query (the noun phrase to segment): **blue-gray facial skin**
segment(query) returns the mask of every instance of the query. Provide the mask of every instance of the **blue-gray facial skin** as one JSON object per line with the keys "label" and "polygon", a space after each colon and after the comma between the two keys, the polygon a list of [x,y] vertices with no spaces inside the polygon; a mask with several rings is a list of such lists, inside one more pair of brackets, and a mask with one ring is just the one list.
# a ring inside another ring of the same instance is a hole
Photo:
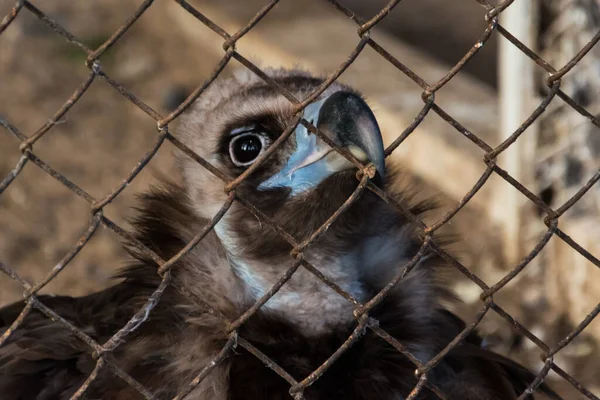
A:
{"label": "blue-gray facial skin", "polygon": [[[298,124],[295,130],[296,149],[282,169],[277,173],[259,185],[258,189],[267,189],[279,187],[286,187],[291,189],[290,193],[292,196],[303,192],[312,188],[336,171],[327,163],[326,156],[332,149],[315,135],[308,131],[304,125]],[[304,111],[304,118],[316,126],[318,123],[318,116],[323,100],[313,103],[306,107]]]}
{"label": "blue-gray facial skin", "polygon": [[[373,161],[377,168],[379,173],[383,178],[384,170],[384,156],[382,138],[374,116],[364,101],[353,94],[337,93],[328,98],[317,101],[306,107],[304,111],[304,119],[321,129],[325,124],[334,136],[333,140],[338,144],[344,146],[359,160],[363,162]],[[270,189],[280,187],[291,188],[290,195],[294,196],[315,187],[328,177],[336,172],[352,168],[353,164],[335,151],[323,141],[313,134],[301,123],[295,128],[296,149],[282,169],[259,185],[257,189]],[[324,117],[322,110],[327,110]],[[322,106],[330,100],[329,104]]]}

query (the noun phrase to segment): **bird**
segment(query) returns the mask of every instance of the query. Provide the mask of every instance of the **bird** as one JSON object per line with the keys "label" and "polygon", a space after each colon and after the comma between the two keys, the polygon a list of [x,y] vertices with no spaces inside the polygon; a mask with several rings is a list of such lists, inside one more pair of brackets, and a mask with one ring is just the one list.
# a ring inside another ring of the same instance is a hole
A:
{"label": "bird", "polygon": [[[337,351],[358,326],[353,299],[363,305],[383,289],[423,247],[417,226],[394,203],[402,204],[418,217],[432,210],[431,201],[415,201],[414,193],[395,184],[402,169],[387,161],[381,131],[375,115],[364,96],[349,85],[335,81],[301,111],[302,118],[330,138],[330,143],[298,121],[295,105],[257,75],[244,71],[215,79],[178,119],[173,137],[229,177],[236,178],[263,157],[264,161],[234,188],[236,200],[203,239],[171,267],[171,280],[157,305],[107,358],[160,399],[170,399],[189,388],[190,383],[205,366],[213,368],[185,398],[201,400],[291,399],[290,383],[241,345],[236,345],[218,365],[210,363],[232,337],[225,321],[235,321],[272,288],[300,257],[337,286],[328,285],[308,268],[299,267],[285,284],[236,330],[237,335],[272,360],[298,382],[307,377]],[[93,372],[96,360],[89,347],[64,326],[34,309],[0,348],[0,391],[4,400],[68,400]],[[230,196],[221,180],[185,152],[176,151],[182,180],[163,179],[140,196],[132,222],[134,238],[166,261],[174,256],[211,223]],[[464,330],[467,324],[442,305],[455,298],[437,274],[447,263],[429,248],[411,270],[368,314],[369,320],[403,345],[407,352],[422,363],[428,362]],[[405,400],[418,382],[413,361],[369,329],[363,329],[359,337],[325,372],[302,392],[305,400],[366,399]],[[427,375],[427,383],[414,399],[438,399],[434,386],[449,400],[515,400],[536,379],[534,374],[519,364],[488,349],[475,329],[447,353]],[[131,243],[125,243],[132,261],[114,277],[119,280],[112,287],[81,297],[38,295],[36,299],[99,343],[105,343],[140,309],[160,284],[159,263]],[[295,254],[293,245],[256,213],[280,227],[299,244],[311,237],[356,190],[362,170],[346,157],[348,153],[363,165],[372,167],[369,179],[395,202],[385,201],[372,190],[364,190],[318,237]],[[300,69],[265,68],[269,79],[297,99],[306,99],[324,84],[325,78]],[[141,393],[103,367],[84,393],[87,399],[142,399]],[[0,309],[0,333],[5,332],[26,304],[24,300]],[[288,128],[294,131],[267,157],[263,155]],[[542,382],[541,389],[551,397],[554,393]],[[349,294],[341,297],[335,286]]]}

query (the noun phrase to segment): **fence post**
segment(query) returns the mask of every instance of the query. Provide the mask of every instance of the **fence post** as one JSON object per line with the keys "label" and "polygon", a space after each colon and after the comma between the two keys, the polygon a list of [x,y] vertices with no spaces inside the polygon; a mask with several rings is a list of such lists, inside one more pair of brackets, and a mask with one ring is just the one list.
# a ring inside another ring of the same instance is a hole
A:
{"label": "fence post", "polygon": [[[499,45],[499,108],[500,112],[499,135],[500,142],[509,137],[529,115],[536,105],[535,82],[535,63],[505,38],[501,38]],[[527,203],[526,197],[504,182],[500,182],[495,188],[490,214],[502,229],[501,235],[505,251],[505,260],[513,266],[523,254],[522,241],[524,237],[523,225],[523,217]],[[537,133],[537,125],[535,122],[515,143],[499,156],[498,165],[507,170],[516,180],[529,187],[534,180],[533,162]],[[502,26],[532,50],[536,51],[537,46],[538,4],[537,0],[517,0],[499,15]]]}

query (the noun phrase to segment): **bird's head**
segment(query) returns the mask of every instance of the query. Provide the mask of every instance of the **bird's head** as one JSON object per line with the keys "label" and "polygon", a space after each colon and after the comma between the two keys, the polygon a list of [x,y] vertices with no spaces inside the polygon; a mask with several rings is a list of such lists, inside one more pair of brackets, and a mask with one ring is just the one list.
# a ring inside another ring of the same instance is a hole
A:
{"label": "bird's head", "polygon": [[[310,131],[302,123],[298,123],[287,140],[272,154],[245,180],[237,187],[236,192],[301,240],[311,233],[345,201],[357,187],[356,166]],[[185,143],[195,152],[232,178],[237,177],[252,165],[282,134],[295,120],[294,105],[287,99],[259,78],[247,75],[226,80],[216,81],[184,117],[179,132]],[[372,163],[377,169],[373,181],[382,186],[387,178],[382,136],[373,112],[359,93],[347,86],[335,83],[304,109],[302,117],[316,127],[340,148],[345,149],[364,164]],[[225,184],[210,172],[188,157],[182,157],[186,186],[200,216],[211,220],[226,200]],[[298,99],[303,99],[319,87],[324,81],[301,71],[269,70],[273,79]],[[240,226],[247,219],[253,220],[250,214],[245,218],[240,218]]]}
{"label": "bird's head", "polygon": [[[307,238],[327,220],[349,197],[359,185],[356,166],[301,124],[297,124],[287,140],[235,189],[237,196],[246,200],[301,242]],[[183,142],[199,155],[234,179],[243,173],[269,148],[295,119],[293,103],[257,77],[248,75],[227,80],[215,81],[183,117],[178,132]],[[398,213],[367,189],[357,201],[340,216],[317,241],[303,250],[303,255],[326,275],[360,298],[368,279],[380,264],[391,270],[406,257],[409,246],[406,242],[407,232]],[[377,169],[373,182],[382,187],[391,179],[386,167],[382,136],[373,112],[358,92],[342,84],[335,83],[304,109],[303,117],[331,139],[336,145],[347,150],[364,164],[372,163]],[[270,288],[293,260],[290,256],[291,245],[239,203],[235,202],[215,229],[226,250],[234,268],[257,296]],[[226,201],[225,184],[210,172],[185,155],[182,159],[185,184],[195,212],[202,218],[211,219]],[[297,99],[303,100],[322,84],[324,80],[300,71],[270,70],[268,75]],[[309,277],[302,278],[305,271],[296,274],[281,292],[317,286]]]}

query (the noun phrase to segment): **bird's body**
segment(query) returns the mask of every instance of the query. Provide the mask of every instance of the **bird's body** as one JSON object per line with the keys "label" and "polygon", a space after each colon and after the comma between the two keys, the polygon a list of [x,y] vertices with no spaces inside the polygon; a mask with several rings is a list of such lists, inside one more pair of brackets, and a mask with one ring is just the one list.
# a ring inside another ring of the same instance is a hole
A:
{"label": "bird's body", "polygon": [[[294,263],[290,245],[237,201],[208,235],[172,268],[172,282],[147,320],[108,357],[160,399],[170,399],[183,390],[223,347],[229,338],[223,319],[235,320],[265,294]],[[250,203],[301,242],[307,238],[337,210],[358,185],[354,169],[299,125],[294,135],[236,189],[236,195]],[[237,331],[239,335],[269,357],[300,382],[331,356],[355,330],[354,305],[301,266],[290,280]],[[364,303],[377,294],[421,248],[414,228],[395,207],[367,190],[315,242],[302,251],[302,256],[356,300]],[[238,78],[217,82],[191,107],[179,130],[179,138],[198,154],[233,177],[243,172],[281,133],[294,116],[291,103],[254,77]],[[0,350],[0,392],[3,400],[67,399],[79,388],[96,365],[88,346],[58,324],[35,310]],[[463,330],[465,324],[442,307],[439,301],[452,298],[434,275],[443,262],[431,252],[368,315],[421,361],[429,361]],[[168,184],[142,195],[140,213],[134,222],[137,238],[165,260],[172,257],[206,226],[227,199],[222,183],[193,161],[182,158],[184,186]],[[406,398],[417,383],[414,363],[372,332],[368,329],[304,394],[307,400],[344,399],[374,399],[397,400]],[[429,380],[452,400],[514,400],[533,380],[533,375],[518,364],[482,348],[480,339],[473,333],[450,352],[430,374]],[[119,275],[125,280],[109,289],[80,298],[40,296],[40,301],[102,344],[136,313],[159,284],[156,262],[132,249],[137,262]],[[394,177],[385,168],[380,132],[369,108],[352,89],[335,83],[303,114],[309,122],[332,133],[334,142],[376,165],[378,184],[389,192]],[[202,400],[290,399],[290,384],[239,345],[186,398]],[[140,394],[105,367],[85,394],[90,399],[141,399]],[[269,72],[274,80],[301,99],[323,82],[305,73],[279,70]],[[23,302],[0,310],[0,334],[19,315]],[[418,399],[437,399],[436,395],[424,387]],[[405,194],[391,193],[398,202],[409,204]],[[411,209],[419,215],[426,208],[418,204]]]}

